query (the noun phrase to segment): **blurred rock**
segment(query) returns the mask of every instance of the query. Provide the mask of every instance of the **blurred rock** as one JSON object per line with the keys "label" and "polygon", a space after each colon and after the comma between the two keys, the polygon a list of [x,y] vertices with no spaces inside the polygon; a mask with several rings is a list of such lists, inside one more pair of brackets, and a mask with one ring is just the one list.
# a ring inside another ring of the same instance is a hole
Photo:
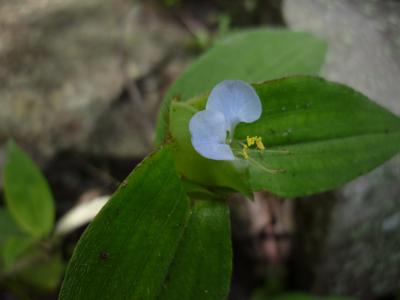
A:
{"label": "blurred rock", "polygon": [[[178,24],[154,9],[135,1],[123,0],[106,1],[100,0],[81,1],[77,0],[24,0],[20,1],[1,1],[0,6],[0,136],[0,143],[8,137],[15,138],[34,152],[46,157],[53,155],[56,151],[66,148],[106,155],[123,156],[142,156],[150,149],[148,141],[152,134],[152,118],[157,107],[153,100],[148,103],[146,95],[128,94],[128,99],[115,106],[124,90],[129,90],[128,86],[149,75],[170,56],[177,44],[181,44],[186,35]],[[155,101],[161,100],[158,93]],[[103,130],[105,122],[108,130]]]}
{"label": "blurred rock", "polygon": [[351,294],[363,299],[387,295],[394,292],[400,288],[400,193],[400,159],[398,155],[388,163],[374,171],[345,186],[339,193],[339,201],[333,212],[332,219],[324,250],[317,271],[315,288],[320,291],[341,294]]}
{"label": "blurred rock", "polygon": [[336,1],[322,0],[285,0],[284,5],[284,14],[289,27],[295,30],[311,32],[327,41],[329,45],[327,60],[322,72],[323,76],[329,79],[347,84],[364,93],[372,99],[400,115],[400,104],[398,96],[400,92],[400,87],[398,80],[400,73],[400,3],[393,1],[359,0],[340,0]]}
{"label": "blurred rock", "polygon": [[[398,155],[389,162],[370,173],[348,184],[338,192],[337,204],[333,210],[331,223],[316,271],[314,289],[323,293],[350,294],[365,299],[389,294],[400,288],[400,238],[398,234],[400,227],[400,159]],[[400,115],[400,87],[399,83],[400,73],[400,3],[395,1],[351,0],[285,0],[284,5],[284,14],[289,27],[295,30],[308,31],[328,41],[329,47],[327,62],[322,71],[323,76],[329,79],[347,84],[361,91],[375,101]]]}

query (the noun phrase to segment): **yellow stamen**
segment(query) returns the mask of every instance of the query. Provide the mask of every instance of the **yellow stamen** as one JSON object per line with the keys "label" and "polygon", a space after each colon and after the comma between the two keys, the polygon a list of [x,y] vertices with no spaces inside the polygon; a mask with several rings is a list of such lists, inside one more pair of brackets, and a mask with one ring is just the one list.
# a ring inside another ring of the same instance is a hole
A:
{"label": "yellow stamen", "polygon": [[265,148],[264,143],[263,145],[262,138],[260,137],[256,137],[255,140],[256,145],[259,150],[264,150]]}
{"label": "yellow stamen", "polygon": [[261,151],[265,149],[265,147],[262,141],[262,137],[254,136],[253,137],[247,136],[246,139],[246,143],[242,144],[243,146],[241,153],[245,160],[249,159],[249,149],[256,149],[261,150]]}
{"label": "yellow stamen", "polygon": [[243,146],[242,153],[242,154],[245,160],[246,158],[246,161],[249,157],[248,152],[248,146],[244,144]]}
{"label": "yellow stamen", "polygon": [[256,137],[251,137],[247,136],[246,141],[247,139],[247,144],[249,147],[255,144]]}

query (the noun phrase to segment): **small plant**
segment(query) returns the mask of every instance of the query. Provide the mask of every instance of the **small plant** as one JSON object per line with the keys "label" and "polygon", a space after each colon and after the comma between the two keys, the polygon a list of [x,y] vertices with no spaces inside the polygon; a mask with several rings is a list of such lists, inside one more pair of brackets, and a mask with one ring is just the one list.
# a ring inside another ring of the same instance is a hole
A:
{"label": "small plant", "polygon": [[322,63],[326,47],[324,43],[306,34],[283,31],[256,30],[233,34],[220,41],[183,73],[168,91],[160,115],[157,133],[157,150],[142,162],[125,181],[82,236],[69,265],[59,299],[226,299],[229,290],[232,259],[229,213],[226,196],[237,191],[251,198],[253,191],[267,190],[280,196],[290,198],[322,192],[336,187],[372,169],[397,153],[400,148],[400,119],[364,96],[348,87],[311,76],[297,76],[271,80],[292,74],[317,74]]}
{"label": "small plant", "polygon": [[[325,43],[307,34],[278,30],[274,31],[262,29],[246,31],[227,35],[188,68],[168,90],[161,110],[157,129],[156,148],[127,178],[85,231],[77,246],[67,269],[59,299],[225,299],[228,295],[232,265],[232,253],[228,199],[229,194],[238,192],[251,199],[253,192],[265,190],[285,198],[292,198],[321,192],[335,188],[369,171],[399,152],[400,148],[400,121],[398,117],[349,87],[316,77],[322,64],[326,49]],[[34,215],[26,217],[24,210],[37,209],[26,196],[25,182],[19,182],[20,187],[11,188],[12,182],[21,181],[20,173],[11,174],[14,166],[6,172],[6,196],[10,211],[21,226],[35,237],[42,237],[50,233],[54,217],[51,200]],[[50,199],[48,187],[43,185],[42,193],[31,196]],[[306,295],[288,295],[285,299],[308,299]]]}
{"label": "small plant", "polygon": [[55,210],[53,197],[47,181],[35,164],[12,140],[8,144],[7,158],[4,170],[4,186],[7,208],[0,208],[0,281],[2,285],[11,289],[21,298],[26,297],[23,285],[40,290],[54,290],[59,284],[65,267],[58,246],[58,239],[54,233]]}

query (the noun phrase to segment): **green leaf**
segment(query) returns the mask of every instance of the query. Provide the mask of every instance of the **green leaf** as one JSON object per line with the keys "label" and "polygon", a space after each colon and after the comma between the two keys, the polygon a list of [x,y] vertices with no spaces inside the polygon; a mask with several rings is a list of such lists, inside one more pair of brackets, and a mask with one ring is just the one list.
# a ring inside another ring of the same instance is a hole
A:
{"label": "green leaf", "polygon": [[1,246],[0,252],[1,256],[1,272],[8,272],[12,269],[15,264],[19,259],[23,259],[24,255],[30,250],[32,246],[35,242],[35,237],[28,235],[16,235],[8,238]]}
{"label": "green leaf", "polygon": [[[199,167],[196,174],[191,169],[196,161],[206,160],[196,153],[191,145],[188,124],[191,117],[196,111],[204,108],[207,97],[203,96],[185,103],[174,103],[171,108],[171,124],[170,129],[173,140],[179,146],[176,151],[180,159],[176,164],[188,167],[180,167],[183,175],[203,184],[210,185],[215,184],[220,185],[222,181],[215,181],[215,178],[228,177],[232,180],[242,173],[241,180],[248,180],[252,190],[267,190],[283,197],[293,197],[307,195],[331,189],[369,171],[399,152],[400,148],[400,119],[385,109],[372,102],[368,98],[348,87],[316,78],[299,76],[254,85],[263,105],[263,113],[259,120],[250,124],[240,123],[235,132],[236,141],[245,142],[246,136],[261,136],[266,147],[264,151],[250,150],[250,159],[246,161],[241,159],[240,148],[237,144],[233,144],[234,151],[239,159],[234,164],[209,160],[205,171]],[[248,177],[244,176],[243,163],[247,164],[246,170]],[[212,172],[212,176],[203,176],[202,172]],[[234,167],[236,171],[230,171]],[[241,172],[237,173],[238,168]]]}
{"label": "green leaf", "polygon": [[229,291],[230,283],[230,276],[232,265],[232,254],[230,236],[230,228],[229,209],[226,203],[222,201],[206,201],[196,200],[194,206],[190,221],[177,251],[176,256],[171,264],[166,281],[158,298],[163,300],[172,299],[203,299],[207,300],[218,299],[226,299]]}
{"label": "green leaf", "polygon": [[13,218],[9,212],[9,211],[3,208],[0,208],[0,248],[1,248],[5,241],[9,238],[13,236],[15,236],[23,234],[23,232]]}
{"label": "green leaf", "polygon": [[239,79],[249,82],[254,82],[268,80],[290,75],[303,74],[317,75],[324,60],[325,53],[327,48],[324,42],[306,33],[294,32],[279,30],[258,29],[244,31],[230,35],[218,42],[207,52],[185,70],[168,90],[160,111],[156,135],[156,144],[161,144],[166,137],[169,109],[172,98],[178,97],[181,101],[185,101],[200,94],[212,89],[219,82],[226,79]]}
{"label": "green leaf", "polygon": [[[185,187],[189,187],[190,191],[203,195],[205,189],[199,189],[190,184],[183,185],[175,169],[170,147],[169,145],[143,162],[128,178],[88,228],[79,242],[69,265],[60,295],[60,299],[191,299],[225,299],[229,290],[232,254],[230,239],[230,231],[229,208],[224,201],[194,200],[191,207],[186,194]],[[212,193],[206,193],[208,199]]]}
{"label": "green leaf", "polygon": [[164,148],[144,161],[128,178],[97,216],[79,241],[69,265],[59,299],[154,299],[160,291],[186,225],[190,213],[189,202],[182,184],[175,169],[173,159],[168,148]]}
{"label": "green leaf", "polygon": [[[236,139],[243,140],[248,135],[262,137],[267,149],[263,153],[252,151],[249,170],[250,174],[250,183],[254,190],[268,190],[281,196],[292,197],[312,194],[337,187],[376,167],[400,151],[400,119],[385,109],[377,105],[361,94],[346,86],[311,77],[295,77],[269,82],[254,86],[263,103],[263,113],[259,120],[250,124],[240,124],[235,133]],[[277,173],[266,171],[268,169],[283,170]]]}
{"label": "green leaf", "polygon": [[23,229],[33,235],[39,237],[48,234],[52,229],[55,215],[53,199],[50,189],[46,180],[36,165],[14,142],[9,142],[6,163],[4,171],[4,187],[7,206],[14,218]]}
{"label": "green leaf", "polygon": [[32,237],[23,232],[9,212],[8,210],[1,208],[0,211],[0,271],[6,272],[12,268],[14,264],[27,250],[32,245],[34,241]]}
{"label": "green leaf", "polygon": [[54,290],[59,286],[63,273],[65,267],[62,259],[60,255],[50,257],[46,257],[40,260],[28,268],[24,269],[18,276],[17,278],[24,283],[39,289],[44,290],[50,291]]}

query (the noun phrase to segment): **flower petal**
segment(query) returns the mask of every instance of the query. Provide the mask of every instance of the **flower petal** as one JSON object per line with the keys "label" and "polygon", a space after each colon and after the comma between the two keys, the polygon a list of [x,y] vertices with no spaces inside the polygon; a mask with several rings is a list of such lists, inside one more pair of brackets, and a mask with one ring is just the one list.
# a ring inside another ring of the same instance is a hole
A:
{"label": "flower petal", "polygon": [[208,110],[204,110],[196,113],[191,119],[189,124],[189,128],[191,133],[192,139],[200,140],[213,141],[221,143],[225,143],[227,134],[228,127],[224,116],[221,112]]}
{"label": "flower petal", "polygon": [[225,144],[223,144],[213,141],[212,142],[193,139],[192,140],[192,144],[195,150],[201,155],[206,158],[212,159],[215,160],[235,160],[235,158],[231,149],[229,145]]}
{"label": "flower petal", "polygon": [[229,130],[232,132],[235,126],[240,122],[244,122],[248,123],[256,121],[261,116],[262,110],[261,102],[253,87],[243,81],[237,80],[227,80],[223,81],[213,88],[207,102],[206,109],[209,110],[215,110],[224,114],[226,121],[229,125]]}
{"label": "flower petal", "polygon": [[192,138],[192,145],[197,152],[204,157],[216,160],[235,160],[234,156],[230,146],[226,144],[226,138],[228,127],[224,115],[217,111],[205,110],[196,113],[191,119],[189,126]]}

